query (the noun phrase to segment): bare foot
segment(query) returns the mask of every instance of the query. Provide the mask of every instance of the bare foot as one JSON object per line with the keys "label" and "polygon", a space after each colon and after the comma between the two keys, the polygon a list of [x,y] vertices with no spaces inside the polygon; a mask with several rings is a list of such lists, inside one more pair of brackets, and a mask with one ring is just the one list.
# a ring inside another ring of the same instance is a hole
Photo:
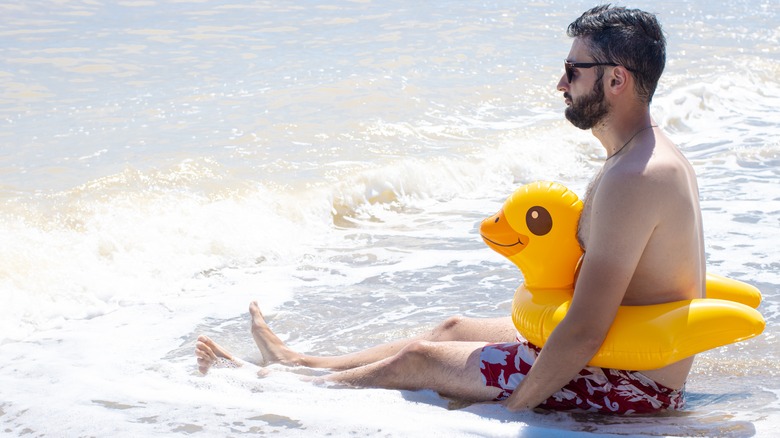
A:
{"label": "bare foot", "polygon": [[254,301],[250,303],[249,310],[252,321],[251,324],[251,332],[255,342],[261,353],[265,364],[272,363],[279,363],[285,365],[301,365],[302,355],[293,351],[283,343],[279,337],[275,335],[267,324],[257,303]]}
{"label": "bare foot", "polygon": [[205,375],[212,366],[216,368],[233,368],[242,366],[242,362],[234,357],[226,350],[217,344],[207,336],[201,335],[196,343],[195,353],[200,372]]}

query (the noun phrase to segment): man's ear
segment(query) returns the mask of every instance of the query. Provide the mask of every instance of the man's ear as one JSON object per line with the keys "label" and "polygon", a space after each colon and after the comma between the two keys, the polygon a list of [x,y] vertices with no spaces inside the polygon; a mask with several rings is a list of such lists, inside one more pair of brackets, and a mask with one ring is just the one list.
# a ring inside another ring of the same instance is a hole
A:
{"label": "man's ear", "polygon": [[617,66],[613,68],[609,78],[609,90],[615,94],[620,94],[625,90],[629,83],[629,72],[622,66]]}

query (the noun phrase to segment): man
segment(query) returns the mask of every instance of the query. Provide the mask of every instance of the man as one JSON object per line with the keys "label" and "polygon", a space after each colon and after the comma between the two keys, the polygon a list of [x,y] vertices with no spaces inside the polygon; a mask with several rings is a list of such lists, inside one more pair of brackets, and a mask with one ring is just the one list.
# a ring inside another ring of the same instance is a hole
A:
{"label": "man", "polygon": [[[690,164],[651,119],[649,105],[665,64],[665,40],[655,16],[642,11],[601,5],[586,12],[569,26],[568,35],[574,38],[558,88],[565,98],[567,119],[580,129],[590,129],[606,150],[606,161],[587,192],[577,235],[585,252],[569,312],[540,350],[517,336],[510,318],[487,319],[452,318],[418,338],[398,341],[344,356],[315,358],[292,351],[270,330],[255,302],[251,304],[252,334],[266,361],[334,369],[324,380],[358,386],[414,390],[431,388],[444,396],[473,401],[501,400],[513,412],[539,406],[554,409],[577,409],[619,413],[648,412],[682,407],[682,390],[694,358],[642,373],[585,366],[601,345],[620,305],[645,305],[703,297],[705,279],[705,261],[697,182]],[[200,338],[195,350],[202,373],[219,359],[235,360],[206,336]]]}

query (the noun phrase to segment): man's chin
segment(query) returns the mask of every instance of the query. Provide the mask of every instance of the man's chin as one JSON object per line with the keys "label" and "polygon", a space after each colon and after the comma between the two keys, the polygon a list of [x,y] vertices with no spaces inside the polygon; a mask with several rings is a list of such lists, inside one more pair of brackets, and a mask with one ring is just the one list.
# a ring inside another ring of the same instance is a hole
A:
{"label": "man's chin", "polygon": [[570,109],[572,108],[570,107],[566,109],[565,114],[566,119],[573,125],[578,128],[582,130],[588,130],[590,129],[595,125],[587,121],[572,115]]}

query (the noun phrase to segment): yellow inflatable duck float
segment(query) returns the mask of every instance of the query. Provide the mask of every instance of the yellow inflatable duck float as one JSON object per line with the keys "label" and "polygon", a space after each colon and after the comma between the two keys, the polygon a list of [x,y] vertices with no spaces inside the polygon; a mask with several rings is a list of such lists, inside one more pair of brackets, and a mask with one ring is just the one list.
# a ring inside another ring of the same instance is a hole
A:
{"label": "yellow inflatable duck float", "polygon": [[[520,188],[508,198],[500,211],[482,222],[480,232],[487,245],[513,262],[523,272],[524,282],[515,292],[512,309],[513,321],[519,333],[530,342],[541,347],[567,312],[573,293],[576,274],[582,251],[575,237],[583,203],[578,196],[561,184],[550,182],[534,182]],[[757,336],[764,330],[765,321],[756,309],[761,301],[760,292],[752,285],[708,273],[705,298],[642,306],[621,306],[615,319],[600,349],[590,362],[591,366],[632,370],[643,370],[659,368],[704,351]]]}

